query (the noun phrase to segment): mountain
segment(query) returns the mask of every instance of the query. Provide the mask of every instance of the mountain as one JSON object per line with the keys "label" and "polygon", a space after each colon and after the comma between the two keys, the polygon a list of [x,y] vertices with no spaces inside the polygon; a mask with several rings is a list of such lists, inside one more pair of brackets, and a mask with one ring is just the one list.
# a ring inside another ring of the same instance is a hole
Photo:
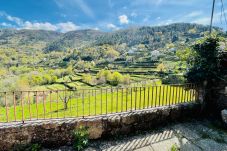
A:
{"label": "mountain", "polygon": [[[64,50],[68,48],[77,48],[79,47],[90,46],[108,44],[112,45],[125,43],[128,46],[132,46],[140,44],[145,44],[155,49],[159,48],[163,46],[167,43],[182,42],[188,42],[193,41],[196,39],[204,36],[204,33],[209,31],[209,26],[199,25],[198,24],[182,23],[170,24],[172,25],[151,27],[147,26],[131,28],[112,32],[103,32],[95,30],[82,30],[69,32],[64,34],[60,36],[60,38],[49,44],[45,49],[49,51],[56,50]],[[214,29],[220,31],[219,27]]]}
{"label": "mountain", "polygon": [[45,49],[46,51],[59,50],[64,50],[67,48],[76,48],[85,46],[90,45],[96,41],[98,37],[102,36],[106,33],[96,30],[86,29],[88,30],[80,30],[68,32],[62,35],[54,41],[49,44]]}
{"label": "mountain", "polygon": [[[196,39],[204,36],[204,33],[210,31],[208,26],[186,23],[176,23],[170,25],[150,27],[149,26],[137,27],[111,32],[104,32],[96,30],[86,29],[88,30],[80,30],[68,32],[63,34],[58,32],[53,31],[37,30],[27,30],[5,29],[0,29],[0,47],[10,47],[22,49],[43,50],[47,52],[52,51],[64,51],[70,49],[88,47],[96,46],[106,44],[112,45],[125,43],[129,47],[140,44],[145,44],[153,49],[162,48],[165,44],[170,43],[186,43],[192,41]],[[221,30],[218,28],[214,28],[218,31]]]}
{"label": "mountain", "polygon": [[10,47],[23,49],[25,48],[42,50],[47,44],[57,39],[62,33],[57,32],[53,31],[39,30],[30,30],[22,29],[24,30],[8,29],[0,29],[0,47]]}

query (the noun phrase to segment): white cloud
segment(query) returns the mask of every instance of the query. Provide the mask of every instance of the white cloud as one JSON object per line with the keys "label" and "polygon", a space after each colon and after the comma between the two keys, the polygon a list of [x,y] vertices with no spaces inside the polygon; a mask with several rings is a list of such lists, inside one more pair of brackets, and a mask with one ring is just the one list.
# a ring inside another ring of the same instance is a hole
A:
{"label": "white cloud", "polygon": [[[39,22],[23,21],[23,19],[6,14],[8,13],[0,12],[0,16],[2,16],[9,21],[14,23],[18,29],[25,29],[40,30],[44,30],[59,31],[64,33],[66,32],[75,30],[80,29],[80,26],[75,25],[73,22],[63,22],[55,24],[54,24],[47,22]],[[4,23],[0,23],[1,26],[9,27],[13,27],[13,25],[8,23],[2,22]]]}
{"label": "white cloud", "polygon": [[65,23],[60,23],[56,25],[56,26],[59,31],[64,33],[69,31],[73,31],[79,29],[80,27],[71,22],[67,22]]}
{"label": "white cloud", "polygon": [[118,17],[121,24],[128,24],[129,22],[128,17],[126,15],[122,15]]}
{"label": "white cloud", "polygon": [[76,30],[80,28],[80,27],[71,22],[60,23],[56,24],[52,24],[48,22],[40,23],[32,23],[28,21],[27,20],[21,28],[27,29],[40,30],[44,30],[59,31],[64,33],[67,32]]}
{"label": "white cloud", "polygon": [[8,27],[8,28],[13,27],[13,25],[9,23],[3,22],[1,23],[0,24],[1,26]]}
{"label": "white cloud", "polygon": [[10,15],[6,15],[6,19],[12,22],[14,22],[18,24],[18,25],[22,25],[23,23],[23,22],[20,18],[11,16]]}
{"label": "white cloud", "polygon": [[29,21],[26,21],[22,27],[20,27],[26,29],[41,30],[49,30],[56,31],[57,29],[57,27],[56,26],[51,24],[51,23],[46,22],[42,23],[38,23],[37,21],[37,23],[33,23]]}
{"label": "white cloud", "polygon": [[19,25],[22,25],[23,24],[23,20],[17,17],[12,16],[4,12],[0,11],[0,16],[5,17],[8,21],[13,22],[14,22]]}
{"label": "white cloud", "polygon": [[109,24],[107,24],[107,28],[113,30],[118,30],[119,28],[115,25],[111,23]]}

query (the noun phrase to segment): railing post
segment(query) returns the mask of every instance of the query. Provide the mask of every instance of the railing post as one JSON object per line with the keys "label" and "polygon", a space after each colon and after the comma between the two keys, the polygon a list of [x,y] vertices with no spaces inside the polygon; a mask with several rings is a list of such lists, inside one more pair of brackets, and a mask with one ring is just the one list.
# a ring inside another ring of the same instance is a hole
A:
{"label": "railing post", "polygon": [[14,117],[15,123],[17,121],[16,114],[16,103],[15,96],[15,92],[13,92],[13,97],[14,109]]}
{"label": "railing post", "polygon": [[7,98],[7,92],[4,93],[5,97],[4,95],[5,102],[6,116],[6,121],[9,122],[8,111]]}
{"label": "railing post", "polygon": [[83,89],[83,93],[82,96],[83,94],[82,99],[83,107],[82,105],[83,111],[83,119],[84,117],[84,91]]}
{"label": "railing post", "polygon": [[21,100],[22,114],[22,121],[24,124],[24,109],[23,96],[23,92],[21,90]]}

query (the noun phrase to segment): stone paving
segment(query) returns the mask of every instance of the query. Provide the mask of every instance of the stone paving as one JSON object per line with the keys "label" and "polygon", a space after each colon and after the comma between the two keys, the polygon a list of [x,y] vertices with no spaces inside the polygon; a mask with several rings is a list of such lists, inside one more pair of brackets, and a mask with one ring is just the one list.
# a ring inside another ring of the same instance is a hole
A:
{"label": "stone paving", "polygon": [[103,142],[99,144],[98,149],[93,148],[89,148],[86,150],[95,150],[118,151],[134,150],[139,151],[170,151],[173,146],[176,146],[179,150],[186,151],[227,151],[227,130],[217,128],[207,121],[190,121],[192,122],[187,122],[174,124],[164,127],[159,130],[155,130],[144,134],[138,134],[137,136],[127,137],[123,138],[123,139],[111,142]]}
{"label": "stone paving", "polygon": [[[97,151],[101,150],[108,151],[133,151],[131,150],[140,151],[170,151],[174,145],[177,150],[188,151],[227,151],[227,130],[215,127],[212,123],[205,120],[201,121],[193,121],[195,120],[189,122],[177,123],[162,127],[155,130],[152,130],[131,135],[132,136],[120,136],[96,141],[92,141],[86,151]],[[65,147],[65,146],[55,150],[50,150],[53,151],[68,151],[73,150],[72,147]],[[45,149],[43,151],[51,151],[49,150]]]}

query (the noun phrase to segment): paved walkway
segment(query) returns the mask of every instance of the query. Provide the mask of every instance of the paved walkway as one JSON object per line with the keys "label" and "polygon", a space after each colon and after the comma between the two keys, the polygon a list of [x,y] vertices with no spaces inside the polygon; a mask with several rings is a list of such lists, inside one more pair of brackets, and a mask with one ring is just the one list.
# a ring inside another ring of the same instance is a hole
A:
{"label": "paved walkway", "polygon": [[[175,147],[177,150],[188,151],[227,151],[227,130],[221,129],[214,126],[211,122],[205,121],[192,121],[188,122],[172,124],[164,127],[161,127],[155,130],[153,129],[149,131],[143,132],[129,136],[122,136],[101,140],[96,141],[92,141],[86,151],[97,151],[101,150],[108,151],[164,151],[171,151],[171,148]],[[73,150],[72,147],[62,147],[60,148],[53,151],[68,151]],[[45,149],[42,151],[51,151]]]}
{"label": "paved walkway", "polygon": [[131,136],[125,137],[115,141],[104,141],[99,144],[97,149],[91,147],[86,150],[95,150],[118,151],[129,151],[133,150],[140,151],[170,151],[174,147],[180,150],[187,151],[227,151],[227,130],[220,129],[216,127],[209,122],[205,121],[193,121],[189,122],[174,124],[161,128],[158,130],[151,131],[143,134],[139,134],[135,136]]}

